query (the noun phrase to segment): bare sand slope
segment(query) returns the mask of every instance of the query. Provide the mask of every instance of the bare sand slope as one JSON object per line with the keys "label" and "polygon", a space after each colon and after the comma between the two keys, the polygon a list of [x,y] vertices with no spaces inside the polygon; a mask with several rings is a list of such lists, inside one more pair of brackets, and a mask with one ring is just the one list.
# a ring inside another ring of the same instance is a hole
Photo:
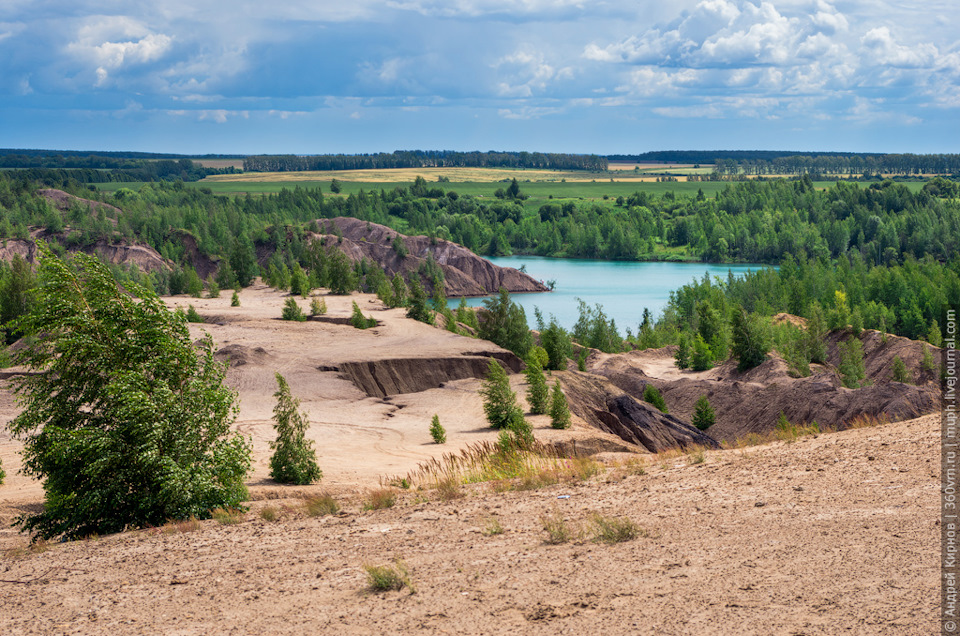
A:
{"label": "bare sand slope", "polygon": [[[373,295],[323,296],[328,308],[326,319],[343,321],[351,315],[353,301],[380,323],[375,329],[358,330],[349,325],[318,321],[292,322],[279,319],[286,295],[259,284],[240,292],[241,307],[230,307],[230,291],[215,299],[168,298],[169,305],[186,308],[192,304],[208,323],[191,326],[191,333],[198,338],[209,332],[224,360],[230,360],[226,383],[238,391],[240,409],[234,428],[253,439],[254,469],[247,479],[253,497],[277,487],[269,477],[270,441],[275,438],[272,419],[276,387],[275,372],[282,372],[311,422],[309,437],[314,440],[324,479],[311,489],[355,494],[380,483],[381,478],[406,474],[428,459],[457,451],[474,442],[496,439],[497,433],[488,427],[483,415],[479,379],[464,378],[425,391],[378,398],[369,397],[334,367],[343,363],[397,359],[411,360],[410,375],[417,375],[418,367],[435,368],[444,359],[460,359],[469,353],[483,369],[487,355],[513,356],[490,342],[463,337],[406,318],[403,309],[386,310]],[[44,495],[38,481],[17,474],[21,465],[18,442],[0,425],[0,458],[7,473],[7,483],[0,487],[0,548],[19,537],[8,523],[15,516],[38,505]],[[542,439],[604,439],[615,445],[623,445],[619,438],[597,431],[578,421],[572,431],[552,431],[546,415],[529,418]],[[0,423],[8,423],[20,412],[9,389],[0,388]],[[447,432],[448,444],[434,445],[428,432],[432,416],[437,413]],[[522,375],[513,375],[514,390],[523,395]],[[309,313],[309,301],[298,297],[301,308]]]}
{"label": "bare sand slope", "polygon": [[[257,502],[239,525],[221,525],[211,520],[189,533],[148,530],[53,546],[42,552],[8,551],[0,565],[0,634],[169,634],[390,634],[416,632],[443,634],[934,634],[938,604],[938,419],[930,416],[871,429],[858,429],[741,451],[711,451],[703,464],[649,456],[645,475],[611,470],[587,483],[497,494],[480,485],[463,499],[435,502],[435,492],[405,493],[393,509],[362,513],[359,500],[346,500],[339,516],[305,517],[296,499]],[[615,545],[580,542],[546,545],[540,517],[556,513],[575,523],[593,512],[633,519],[651,535]],[[417,591],[367,592],[363,563],[384,564],[403,558]],[[279,507],[281,519],[269,523],[256,514],[266,504]],[[483,533],[494,518],[505,531],[501,535]]]}

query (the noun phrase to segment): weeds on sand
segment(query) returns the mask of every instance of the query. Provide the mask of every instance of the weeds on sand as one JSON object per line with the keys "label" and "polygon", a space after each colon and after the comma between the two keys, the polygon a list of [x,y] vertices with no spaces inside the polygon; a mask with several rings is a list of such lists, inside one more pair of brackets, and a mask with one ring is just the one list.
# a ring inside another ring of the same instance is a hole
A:
{"label": "weeds on sand", "polygon": [[337,514],[340,510],[338,502],[328,493],[324,493],[319,495],[307,498],[304,503],[305,512],[312,517],[331,515]]}
{"label": "weeds on sand", "polygon": [[12,560],[23,558],[29,555],[42,553],[50,549],[50,544],[44,539],[39,539],[28,544],[4,550],[4,558]]}
{"label": "weeds on sand", "polygon": [[706,460],[705,452],[703,448],[698,446],[688,448],[687,455],[687,461],[688,465],[704,464]]}
{"label": "weeds on sand", "polygon": [[482,532],[485,536],[495,536],[503,534],[505,531],[501,524],[499,520],[495,518],[490,518],[487,523]]}
{"label": "weeds on sand", "polygon": [[222,525],[234,525],[240,523],[243,519],[243,515],[240,511],[233,509],[228,509],[218,508],[211,511],[212,518]]}
{"label": "weeds on sand", "polygon": [[589,522],[593,532],[593,541],[602,543],[611,544],[632,540],[638,537],[649,537],[649,532],[643,529],[633,521],[625,517],[618,518],[612,517],[605,517],[597,513],[590,515]]}
{"label": "weeds on sand", "polygon": [[370,492],[362,507],[364,511],[373,510],[379,510],[393,507],[396,502],[396,494],[393,489],[385,488],[381,488]]}
{"label": "weeds on sand", "polygon": [[551,544],[560,544],[572,541],[581,541],[587,539],[598,543],[613,544],[631,540],[641,537],[646,538],[652,536],[649,532],[631,520],[625,517],[606,517],[597,513],[592,513],[588,518],[586,525],[567,521],[559,511],[555,511],[549,515],[541,516],[541,525],[548,535],[544,543]]}
{"label": "weeds on sand", "polygon": [[870,428],[885,425],[890,423],[890,418],[885,414],[883,414],[879,417],[867,414],[862,414],[854,417],[846,423],[846,428],[855,429]]}
{"label": "weeds on sand", "polygon": [[161,530],[164,534],[187,533],[195,531],[199,529],[201,524],[193,515],[189,519],[176,521],[170,521],[163,526],[162,526]]}
{"label": "weeds on sand", "polygon": [[279,512],[277,508],[272,506],[266,506],[260,509],[259,514],[260,518],[266,521],[271,522],[276,521],[279,517]]}
{"label": "weeds on sand", "polygon": [[602,465],[588,457],[567,457],[555,446],[535,441],[528,444],[514,444],[505,446],[498,442],[482,442],[469,445],[457,454],[445,454],[439,459],[435,458],[421,465],[407,477],[411,483],[435,488],[448,480],[462,484],[491,482],[495,490],[531,489],[566,481],[586,480],[602,471]]}
{"label": "weeds on sand", "polygon": [[580,530],[567,522],[558,510],[550,514],[542,516],[540,520],[543,528],[547,533],[546,543],[554,545],[559,544],[566,543],[580,536]]}
{"label": "weeds on sand", "polygon": [[436,490],[438,497],[443,501],[448,501],[460,498],[464,496],[464,494],[460,487],[459,483],[451,477],[449,477],[437,483]]}
{"label": "weeds on sand", "polygon": [[406,587],[413,593],[417,593],[410,578],[409,569],[401,559],[396,559],[393,565],[380,565],[364,564],[363,567],[367,575],[368,587],[371,591],[380,592],[395,590],[400,590]]}

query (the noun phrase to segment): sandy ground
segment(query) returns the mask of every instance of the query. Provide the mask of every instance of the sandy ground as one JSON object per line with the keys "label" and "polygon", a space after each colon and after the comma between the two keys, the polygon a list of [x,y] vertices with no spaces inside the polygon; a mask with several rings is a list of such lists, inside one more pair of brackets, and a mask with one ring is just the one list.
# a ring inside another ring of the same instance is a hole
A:
{"label": "sandy ground", "polygon": [[[589,481],[498,493],[483,484],[470,487],[462,498],[442,502],[436,490],[398,491],[398,505],[386,510],[362,511],[364,499],[384,475],[403,474],[424,460],[495,435],[484,424],[475,380],[462,380],[422,393],[375,400],[322,366],[336,362],[394,357],[399,351],[425,358],[482,350],[490,344],[453,336],[379,309],[371,297],[327,298],[331,316],[348,316],[352,299],[383,324],[364,333],[342,325],[279,322],[282,295],[262,287],[243,290],[240,309],[229,308],[229,299],[172,299],[222,323],[204,325],[220,346],[235,345],[250,354],[247,364],[230,368],[227,382],[240,390],[241,408],[236,427],[254,438],[256,467],[250,478],[251,508],[236,526],[206,520],[188,532],[151,529],[32,549],[9,525],[14,515],[38,507],[43,495],[37,483],[19,475],[18,444],[0,432],[0,454],[9,477],[0,494],[0,634],[390,634],[420,631],[427,633],[644,634],[933,634],[938,610],[939,422],[937,416],[741,450],[711,451],[699,465],[684,456],[639,456],[645,471],[611,466]],[[278,486],[267,478],[275,370],[283,372],[310,417],[325,480],[310,488]],[[591,513],[632,519],[647,535],[611,546],[584,539],[548,546],[541,518],[558,513],[572,525],[584,523]],[[402,558],[416,591],[370,592],[363,564],[387,564]],[[334,493],[344,510],[336,516],[310,517],[304,513],[302,496],[322,490]],[[432,414],[438,412],[451,442],[443,447],[430,443],[427,428]],[[0,422],[15,416],[16,407],[8,391],[0,391]],[[545,419],[534,420],[538,437],[548,437]],[[279,512],[276,522],[260,517],[265,506]],[[489,535],[494,519],[505,532]]]}
{"label": "sandy ground", "polygon": [[[683,458],[650,460],[643,476],[613,469],[587,483],[496,494],[480,486],[464,498],[440,503],[406,492],[394,509],[360,512],[358,501],[346,501],[340,516],[305,517],[294,499],[258,503],[239,525],[222,525],[210,520],[193,532],[171,534],[155,529],[53,546],[41,553],[8,552],[0,566],[0,632],[7,634],[272,634],[519,633],[548,634],[934,634],[938,605],[938,418],[928,417],[872,429],[853,430],[747,450],[708,452],[705,463],[690,465]],[[650,536],[612,545],[582,541],[547,546],[540,518],[558,512],[573,524],[592,512],[630,518],[648,531]],[[415,591],[369,592],[362,564],[388,564],[399,557],[408,566]],[[266,503],[281,507],[281,519],[268,523],[256,513]],[[494,518],[505,531],[501,535],[484,534]]]}

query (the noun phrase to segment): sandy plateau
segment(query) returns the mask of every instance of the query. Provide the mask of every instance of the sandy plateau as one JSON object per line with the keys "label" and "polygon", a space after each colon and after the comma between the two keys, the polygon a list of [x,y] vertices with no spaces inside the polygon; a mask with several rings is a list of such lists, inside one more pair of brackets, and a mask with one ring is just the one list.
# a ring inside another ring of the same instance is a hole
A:
{"label": "sandy plateau", "polygon": [[[248,479],[252,500],[238,524],[222,524],[214,520],[33,547],[10,524],[15,516],[42,504],[40,484],[19,474],[19,444],[0,429],[0,455],[8,476],[0,491],[0,623],[1,634],[393,634],[398,633],[673,634],[934,634],[938,609],[939,417],[933,416],[736,450],[707,451],[699,458],[681,453],[604,453],[605,468],[595,477],[528,490],[495,491],[488,483],[465,486],[460,497],[444,500],[436,490],[397,490],[397,505],[386,510],[362,510],[368,491],[432,458],[496,436],[485,424],[476,377],[462,377],[419,392],[370,397],[340,368],[343,364],[404,360],[397,384],[430,382],[433,366],[462,370],[478,359],[506,353],[490,343],[459,336],[405,319],[402,310],[385,310],[373,296],[326,297],[329,319],[295,323],[278,320],[285,296],[260,285],[240,292],[241,307],[230,308],[229,292],[216,299],[170,298],[172,306],[193,304],[208,324],[190,327],[198,335],[208,331],[230,365],[226,381],[240,393],[236,428],[253,439],[255,466]],[[283,374],[308,415],[324,479],[311,487],[283,487],[268,479],[275,370]],[[557,545],[547,544],[542,518],[559,515],[575,528],[593,514],[631,519],[644,530],[636,539],[610,545],[582,537]],[[368,590],[364,564],[392,564],[398,558],[407,565],[413,588],[381,593]],[[545,416],[531,418],[538,439],[621,442],[576,418],[570,432],[552,431]],[[330,492],[343,508],[338,514],[311,518],[303,509],[305,495]],[[343,323],[354,301],[380,325],[364,332]],[[447,430],[447,445],[432,444],[427,427],[435,412]],[[0,420],[8,422],[18,411],[10,391],[0,391]],[[653,378],[671,369],[652,361],[646,372]],[[278,514],[272,522],[261,514],[266,507]],[[522,396],[523,375],[511,379]]]}

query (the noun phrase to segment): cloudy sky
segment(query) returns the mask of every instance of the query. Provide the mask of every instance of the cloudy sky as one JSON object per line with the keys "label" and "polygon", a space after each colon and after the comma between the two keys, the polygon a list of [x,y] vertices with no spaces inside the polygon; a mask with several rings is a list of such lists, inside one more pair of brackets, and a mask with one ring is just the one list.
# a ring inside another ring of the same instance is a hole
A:
{"label": "cloudy sky", "polygon": [[396,149],[531,150],[609,154],[668,149],[772,149],[877,152],[960,152],[960,3],[952,0],[339,0],[0,0],[0,147],[211,153],[302,153],[391,151]]}

